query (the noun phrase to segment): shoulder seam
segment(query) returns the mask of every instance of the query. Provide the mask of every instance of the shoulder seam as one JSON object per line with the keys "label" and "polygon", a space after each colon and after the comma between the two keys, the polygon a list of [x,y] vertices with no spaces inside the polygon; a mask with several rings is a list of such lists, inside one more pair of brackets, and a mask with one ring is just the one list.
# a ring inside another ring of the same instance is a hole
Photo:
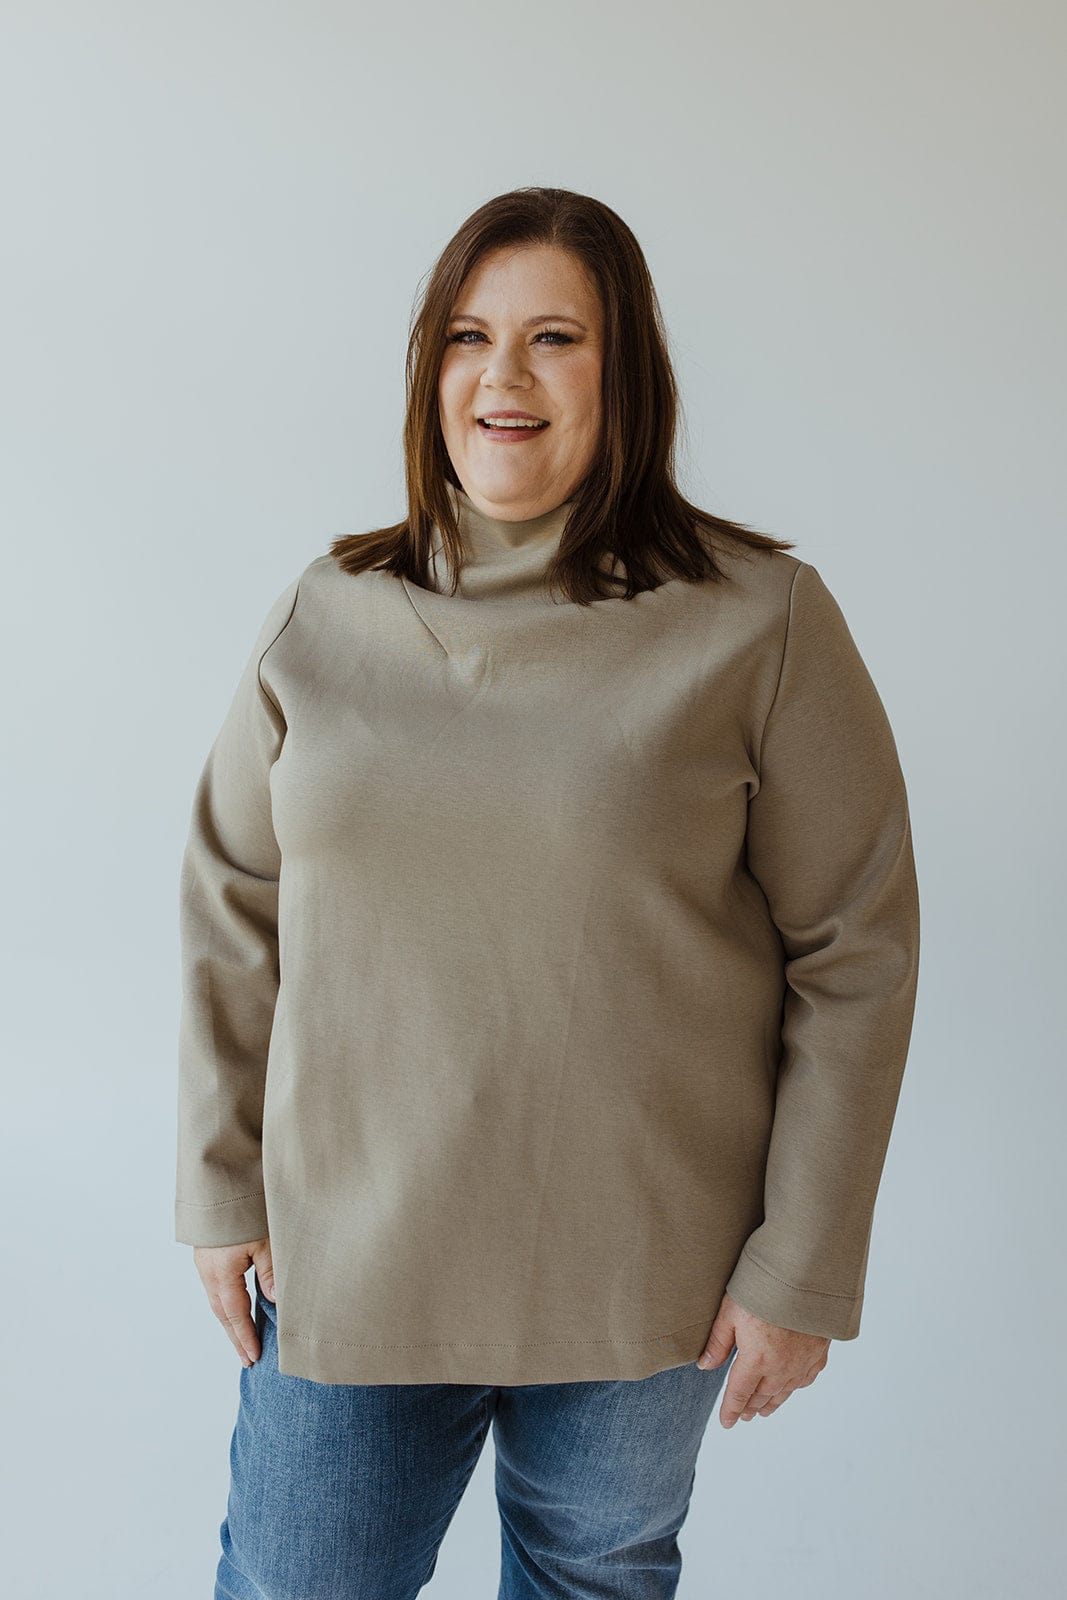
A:
{"label": "shoulder seam", "polygon": [[292,604],[285,620],[259,656],[256,671],[257,679],[261,691],[275,708],[284,721],[284,714],[275,697],[263,681],[262,674],[262,664],[267,654],[279,640],[291,621],[295,613],[303,577],[302,573],[295,581],[295,586]]}
{"label": "shoulder seam", "polygon": [[795,590],[801,571],[807,564],[795,557],[796,561],[796,568],[790,583],[786,622],[781,655],[773,693],[762,727],[756,755],[756,771],[761,774],[763,748],[768,725],[776,705],[782,681],[793,619]]}

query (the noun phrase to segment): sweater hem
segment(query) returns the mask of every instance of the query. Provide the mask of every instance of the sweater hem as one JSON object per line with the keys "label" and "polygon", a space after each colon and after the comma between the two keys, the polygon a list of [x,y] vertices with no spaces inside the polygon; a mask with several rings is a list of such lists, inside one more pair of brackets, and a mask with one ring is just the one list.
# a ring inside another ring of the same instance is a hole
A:
{"label": "sweater hem", "polygon": [[591,1340],[512,1342],[365,1343],[321,1340],[280,1325],[277,1332],[278,1369],[281,1374],[323,1383],[364,1384],[452,1383],[495,1385],[517,1385],[591,1381],[640,1380],[657,1372],[696,1361],[707,1343],[715,1312],[665,1334],[631,1339],[620,1337]]}

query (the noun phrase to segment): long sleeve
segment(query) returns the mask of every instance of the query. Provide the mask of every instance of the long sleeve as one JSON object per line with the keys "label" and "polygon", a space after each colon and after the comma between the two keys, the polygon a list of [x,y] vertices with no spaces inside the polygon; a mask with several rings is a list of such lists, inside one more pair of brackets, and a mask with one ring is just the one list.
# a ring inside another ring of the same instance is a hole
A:
{"label": "long sleeve", "polygon": [[279,849],[272,821],[269,776],[286,731],[281,710],[261,680],[261,661],[293,615],[299,580],[293,580],[271,606],[197,783],[181,869],[179,898],[182,991],[179,1050],[175,1232],[177,1241],[201,1246],[241,1243],[267,1235],[261,1148],[263,1097],[268,1050],[279,983],[278,942]]}
{"label": "long sleeve", "polygon": [[786,984],[774,1116],[764,1182],[764,1220],[747,1239],[726,1288],[743,1308],[775,1324],[840,1340],[858,1336],[873,1215],[910,1041],[919,963],[919,907],[907,796],[894,739],[882,702],[834,597],[814,567],[800,562],[793,582],[782,664],[758,759],[759,781],[749,798],[746,843],[747,868],[762,887],[784,948]]}

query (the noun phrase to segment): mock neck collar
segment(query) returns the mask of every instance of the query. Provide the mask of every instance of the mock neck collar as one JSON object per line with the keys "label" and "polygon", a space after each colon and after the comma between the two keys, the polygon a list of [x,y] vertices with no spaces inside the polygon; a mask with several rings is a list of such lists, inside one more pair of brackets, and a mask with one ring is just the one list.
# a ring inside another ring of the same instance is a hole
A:
{"label": "mock neck collar", "polygon": [[[447,482],[446,488],[457,519],[464,552],[464,563],[457,594],[472,598],[481,596],[502,598],[542,592],[545,572],[555,552],[574,501],[570,499],[534,518],[511,520],[489,516],[472,501],[465,491]],[[438,588],[443,591],[447,580],[439,533],[435,530],[431,562]]]}

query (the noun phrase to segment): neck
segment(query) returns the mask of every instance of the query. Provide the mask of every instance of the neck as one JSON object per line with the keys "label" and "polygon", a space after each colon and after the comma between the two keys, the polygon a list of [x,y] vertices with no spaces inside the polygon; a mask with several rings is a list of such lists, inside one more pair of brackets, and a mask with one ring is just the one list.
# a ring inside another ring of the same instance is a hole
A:
{"label": "neck", "polygon": [[[463,565],[457,594],[465,598],[534,598],[543,593],[545,572],[557,547],[573,502],[569,500],[535,517],[511,520],[490,515],[481,510],[464,491],[448,483],[447,492],[456,515],[463,551]],[[439,534],[435,534],[432,563],[438,589],[443,591],[445,566]]]}
{"label": "neck", "polygon": [[537,543],[560,535],[573,501],[568,500],[534,517],[513,519],[494,516],[479,508],[466,492],[449,485],[449,493],[458,518],[461,533],[474,552],[518,550],[532,542]]}

